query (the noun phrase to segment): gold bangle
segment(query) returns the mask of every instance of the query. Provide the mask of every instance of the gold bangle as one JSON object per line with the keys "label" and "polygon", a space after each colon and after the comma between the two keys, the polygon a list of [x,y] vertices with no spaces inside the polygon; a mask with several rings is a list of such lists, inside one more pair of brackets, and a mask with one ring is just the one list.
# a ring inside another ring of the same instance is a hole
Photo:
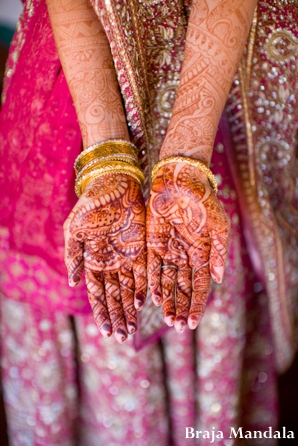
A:
{"label": "gold bangle", "polygon": [[85,172],[91,168],[96,168],[99,164],[103,164],[112,162],[117,162],[119,161],[139,168],[139,164],[137,160],[132,157],[128,155],[124,155],[120,154],[122,155],[110,155],[99,158],[94,158],[79,171],[76,171],[77,177],[81,175]]}
{"label": "gold bangle", "polygon": [[[115,171],[113,172],[109,172],[103,173],[99,175],[95,174],[95,175],[88,176],[88,178],[84,181],[82,182],[81,189],[81,194],[82,194],[91,182],[92,182],[101,176],[102,176],[109,173],[118,173]],[[123,174],[124,175],[129,176],[135,179],[142,188],[143,186],[143,182],[141,178],[136,174],[132,172],[128,172],[120,171],[119,173]]]}
{"label": "gold bangle", "polygon": [[153,169],[151,174],[152,182],[154,181],[156,175],[159,168],[165,165],[172,163],[176,163],[180,162],[188,164],[198,168],[203,172],[205,173],[212,186],[214,193],[217,194],[218,190],[216,179],[214,175],[210,169],[202,162],[198,160],[183,156],[172,156],[167,158],[163,159],[156,164]]}
{"label": "gold bangle", "polygon": [[79,197],[82,194],[89,183],[103,175],[114,173],[117,173],[131,176],[132,177],[137,180],[142,188],[144,181],[145,177],[139,169],[127,169],[128,166],[105,166],[107,167],[100,168],[88,174],[82,176],[80,180],[76,185],[76,192]]}
{"label": "gold bangle", "polygon": [[134,166],[124,161],[116,160],[107,161],[103,161],[100,159],[94,163],[88,167],[87,166],[82,170],[80,172],[77,176],[76,179],[76,183],[81,181],[80,180],[83,175],[85,176],[90,174],[94,171],[105,167],[109,167],[113,168],[116,166],[129,166],[134,167],[138,169],[138,166]]}
{"label": "gold bangle", "polygon": [[117,140],[110,140],[94,144],[83,151],[76,159],[74,165],[76,172],[78,172],[87,164],[94,159],[112,155],[127,155],[131,157],[137,161],[138,160],[136,147],[131,143],[127,141]]}
{"label": "gold bangle", "polygon": [[78,177],[76,181],[75,187],[75,191],[78,197],[82,194],[87,184],[92,180],[109,173],[119,173],[131,176],[136,179],[141,186],[142,186],[145,179],[144,175],[139,168],[128,164],[118,162],[114,164],[108,163],[103,165],[95,169],[91,169]]}

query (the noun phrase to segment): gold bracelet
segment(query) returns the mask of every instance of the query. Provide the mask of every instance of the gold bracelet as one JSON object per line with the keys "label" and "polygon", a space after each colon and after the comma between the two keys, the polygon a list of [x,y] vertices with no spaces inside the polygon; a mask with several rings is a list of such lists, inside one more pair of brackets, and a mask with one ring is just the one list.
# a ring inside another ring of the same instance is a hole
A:
{"label": "gold bracelet", "polygon": [[86,166],[83,170],[80,171],[76,178],[76,184],[78,181],[79,183],[82,176],[92,174],[93,171],[96,170],[100,168],[109,167],[113,167],[121,165],[122,166],[129,166],[134,167],[138,169],[138,166],[134,166],[124,161],[118,160],[102,161],[101,159],[97,159],[94,163],[89,165],[89,167]]}
{"label": "gold bracelet", "polygon": [[95,169],[91,169],[78,177],[76,181],[75,187],[75,191],[78,197],[82,194],[86,186],[91,181],[103,175],[113,173],[117,173],[122,174],[129,175],[136,179],[141,186],[143,185],[145,179],[144,175],[139,168],[128,164],[118,162],[114,164],[108,163],[103,165]]}
{"label": "gold bracelet", "polygon": [[112,155],[104,156],[100,158],[95,158],[93,159],[83,167],[80,171],[76,171],[77,177],[81,175],[85,172],[91,168],[96,168],[98,164],[113,162],[119,162],[117,161],[123,162],[129,165],[132,165],[136,167],[140,167],[139,166],[138,160],[137,160],[129,155],[122,154],[120,155]]}
{"label": "gold bracelet", "polygon": [[76,187],[75,189],[78,197],[82,194],[89,183],[103,175],[114,173],[117,173],[131,176],[132,177],[137,180],[142,188],[145,178],[141,171],[138,168],[134,169],[129,169],[130,166],[117,166],[106,166],[95,170],[89,173],[90,174],[83,175],[78,183],[76,183]]}
{"label": "gold bracelet", "polygon": [[[102,176],[109,173],[118,173],[115,171],[113,172],[111,172],[103,173],[99,175],[98,174],[89,176],[86,180],[82,182],[81,188],[82,194],[92,181],[94,181],[101,176]],[[132,172],[125,172],[121,170],[122,171],[118,172],[124,175],[129,176],[135,179],[142,188],[143,186],[143,182],[139,175]]]}
{"label": "gold bracelet", "polygon": [[74,165],[76,172],[78,172],[87,164],[94,159],[112,155],[128,155],[138,162],[137,152],[136,147],[131,143],[127,141],[121,140],[109,140],[103,142],[94,144],[83,151],[76,159]]}
{"label": "gold bracelet", "polygon": [[154,181],[156,175],[159,168],[165,165],[172,163],[176,163],[180,162],[188,164],[198,168],[203,172],[205,173],[212,186],[214,193],[217,194],[218,190],[216,179],[214,175],[210,169],[202,162],[198,160],[183,156],[172,156],[167,158],[163,159],[156,164],[153,169],[151,174],[152,182]]}

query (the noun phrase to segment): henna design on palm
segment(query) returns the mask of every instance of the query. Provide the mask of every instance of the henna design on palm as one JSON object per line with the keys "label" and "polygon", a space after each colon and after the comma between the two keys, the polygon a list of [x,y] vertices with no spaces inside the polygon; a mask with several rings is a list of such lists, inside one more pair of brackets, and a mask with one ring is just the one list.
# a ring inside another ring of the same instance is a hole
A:
{"label": "henna design on palm", "polygon": [[147,284],[146,275],[145,232],[145,207],[139,184],[132,178],[122,174],[107,174],[95,180],[88,187],[74,208],[64,225],[66,246],[65,253],[65,260],[68,271],[70,286],[78,285],[84,268],[89,299],[96,322],[103,336],[109,336],[113,333],[120,344],[126,340],[128,333],[133,334],[137,328],[137,310],[141,309],[145,301]]}
{"label": "henna design on palm", "polygon": [[227,257],[230,222],[221,204],[213,192],[204,173],[200,171],[195,167],[181,163],[172,163],[160,168],[152,186],[147,212],[148,281],[153,301],[157,305],[162,305],[165,322],[169,325],[174,325],[178,332],[183,331],[186,324],[192,329],[196,328],[200,321],[203,314],[208,296],[211,275],[214,281],[218,283],[222,282]]}

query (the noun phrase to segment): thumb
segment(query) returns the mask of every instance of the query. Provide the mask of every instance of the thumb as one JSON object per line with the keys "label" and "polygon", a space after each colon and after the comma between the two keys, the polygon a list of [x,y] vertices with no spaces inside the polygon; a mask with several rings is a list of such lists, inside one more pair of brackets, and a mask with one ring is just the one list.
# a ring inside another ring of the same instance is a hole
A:
{"label": "thumb", "polygon": [[64,228],[65,248],[64,259],[68,273],[68,281],[70,286],[73,287],[77,285],[80,282],[84,265],[83,248],[85,244],[81,241],[77,240],[75,235],[71,233],[70,228],[70,223],[69,218],[65,221]]}
{"label": "thumb", "polygon": [[211,240],[210,263],[210,272],[213,279],[216,283],[222,283],[226,266],[226,264],[228,257],[229,232],[230,231],[225,231],[227,232],[217,234],[213,236]]}

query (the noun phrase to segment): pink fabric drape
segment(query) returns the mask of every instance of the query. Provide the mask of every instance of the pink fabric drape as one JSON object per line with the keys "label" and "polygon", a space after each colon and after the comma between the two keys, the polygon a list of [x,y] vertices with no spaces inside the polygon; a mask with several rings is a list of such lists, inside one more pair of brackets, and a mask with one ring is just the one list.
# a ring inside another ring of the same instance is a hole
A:
{"label": "pink fabric drape", "polygon": [[81,137],[74,108],[57,53],[50,24],[45,1],[39,1],[26,6],[11,48],[7,69],[7,75],[3,93],[5,98],[0,117],[0,225],[9,227],[11,248],[18,252],[30,255],[37,255],[46,260],[51,268],[64,275],[66,271],[63,260],[63,238],[62,225],[76,201],[76,197],[73,189],[74,179],[73,163],[81,148]]}

